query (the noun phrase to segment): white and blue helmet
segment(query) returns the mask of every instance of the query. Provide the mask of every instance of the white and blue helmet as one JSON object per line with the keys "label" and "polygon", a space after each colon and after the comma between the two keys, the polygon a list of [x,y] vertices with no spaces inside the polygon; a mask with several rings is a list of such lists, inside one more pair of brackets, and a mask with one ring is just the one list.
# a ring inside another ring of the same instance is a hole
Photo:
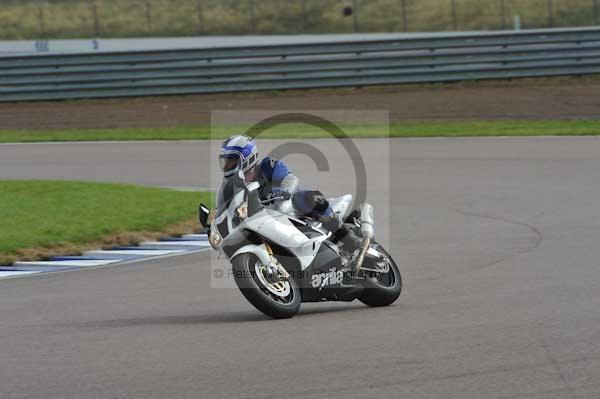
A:
{"label": "white and blue helmet", "polygon": [[237,173],[241,170],[244,174],[258,163],[258,149],[254,141],[250,137],[243,135],[235,135],[224,141],[221,147],[219,156],[220,166],[226,178],[230,177]]}

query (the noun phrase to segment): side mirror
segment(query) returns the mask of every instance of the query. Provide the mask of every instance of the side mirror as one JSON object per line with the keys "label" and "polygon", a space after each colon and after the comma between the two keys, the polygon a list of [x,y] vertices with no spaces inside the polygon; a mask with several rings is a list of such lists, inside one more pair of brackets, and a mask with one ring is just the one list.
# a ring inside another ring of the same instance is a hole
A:
{"label": "side mirror", "polygon": [[200,204],[198,210],[199,221],[202,226],[209,229],[210,225],[208,223],[208,218],[210,213],[210,209],[205,205],[204,204]]}

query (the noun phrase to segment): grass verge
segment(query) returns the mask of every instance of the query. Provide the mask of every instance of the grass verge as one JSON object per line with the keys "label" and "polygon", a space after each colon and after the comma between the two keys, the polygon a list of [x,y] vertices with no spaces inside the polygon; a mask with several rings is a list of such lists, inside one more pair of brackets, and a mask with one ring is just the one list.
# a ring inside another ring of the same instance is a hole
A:
{"label": "grass verge", "polygon": [[211,204],[212,193],[184,192],[130,185],[65,181],[12,181],[0,180],[0,264],[10,264],[17,259],[39,259],[54,255],[78,254],[83,250],[117,244],[132,244],[144,239],[170,234],[180,234],[193,231],[199,227],[195,217],[197,205],[200,201]]}
{"label": "grass verge", "polygon": [[[223,35],[255,34],[348,33],[356,28],[361,32],[443,31],[456,30],[506,29],[512,25],[512,15],[520,15],[523,29],[553,26],[588,26],[597,23],[597,12],[593,0],[552,1],[550,15],[547,0],[508,1],[488,0],[421,0],[417,1],[373,0],[358,2],[331,0],[304,0],[300,1],[266,0],[252,2],[245,0],[171,0],[126,1],[122,0],[54,0],[50,1],[28,0],[4,0],[0,9],[0,37],[4,39],[45,38],[193,36],[200,34]],[[345,16],[343,8],[355,3],[354,18]]]}
{"label": "grass verge", "polygon": [[[496,121],[458,121],[394,123],[387,128],[384,124],[343,124],[338,125],[352,138],[361,138],[394,137],[465,137],[488,136],[561,136],[600,135],[600,120],[555,120],[545,121],[527,120],[523,121],[505,120]],[[30,142],[100,141],[172,140],[193,140],[222,139],[227,137],[233,132],[243,131],[250,126],[224,126],[213,129],[207,126],[182,128],[134,128],[85,130],[28,130],[0,131],[0,142],[5,143]],[[317,127],[294,123],[272,127],[261,134],[260,138],[328,138],[330,134]]]}

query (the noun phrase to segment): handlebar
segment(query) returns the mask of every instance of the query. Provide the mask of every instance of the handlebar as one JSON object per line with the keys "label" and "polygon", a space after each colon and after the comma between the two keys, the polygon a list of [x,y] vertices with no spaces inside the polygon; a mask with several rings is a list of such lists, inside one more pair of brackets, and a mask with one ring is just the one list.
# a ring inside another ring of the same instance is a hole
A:
{"label": "handlebar", "polygon": [[265,200],[262,200],[261,203],[263,205],[270,205],[278,201],[283,201],[291,199],[289,195],[281,194],[282,195],[272,196]]}

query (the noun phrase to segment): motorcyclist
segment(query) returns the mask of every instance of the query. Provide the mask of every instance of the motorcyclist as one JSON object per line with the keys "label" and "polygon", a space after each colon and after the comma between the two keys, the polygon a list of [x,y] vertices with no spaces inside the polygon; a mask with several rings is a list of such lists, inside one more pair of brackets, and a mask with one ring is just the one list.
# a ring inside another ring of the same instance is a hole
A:
{"label": "motorcyclist", "polygon": [[[225,183],[228,179],[242,171],[246,182],[258,181],[260,185],[259,194],[262,200],[273,198],[291,199],[295,210],[298,214],[310,217],[320,221],[325,229],[329,230],[332,234],[331,241],[342,245],[342,249],[347,252],[352,253],[361,246],[361,241],[352,230],[348,229],[331,208],[326,198],[321,192],[314,190],[298,190],[298,178],[291,173],[284,161],[266,157],[259,162],[258,149],[256,144],[250,137],[243,135],[235,135],[224,141],[221,147],[219,158],[220,165],[224,175]],[[223,191],[224,184],[219,191],[217,199],[220,208],[223,201]]]}

